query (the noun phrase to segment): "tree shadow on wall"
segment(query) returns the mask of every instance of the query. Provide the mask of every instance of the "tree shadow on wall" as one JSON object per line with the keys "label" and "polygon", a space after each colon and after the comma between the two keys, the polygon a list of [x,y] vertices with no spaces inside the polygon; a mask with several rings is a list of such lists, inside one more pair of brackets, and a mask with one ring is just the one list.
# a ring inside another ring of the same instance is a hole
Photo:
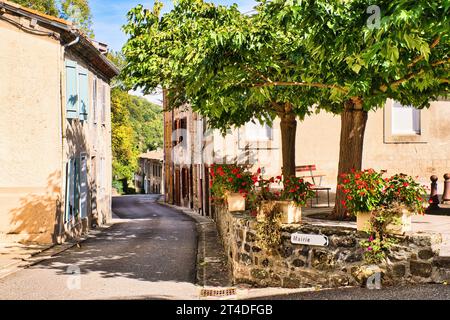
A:
{"label": "tree shadow on wall", "polygon": [[57,171],[49,175],[46,187],[40,192],[34,192],[26,194],[20,198],[20,205],[10,211],[10,231],[7,235],[12,235],[19,239],[20,243],[37,243],[44,244],[57,242],[57,237],[62,217],[61,198],[61,173]]}

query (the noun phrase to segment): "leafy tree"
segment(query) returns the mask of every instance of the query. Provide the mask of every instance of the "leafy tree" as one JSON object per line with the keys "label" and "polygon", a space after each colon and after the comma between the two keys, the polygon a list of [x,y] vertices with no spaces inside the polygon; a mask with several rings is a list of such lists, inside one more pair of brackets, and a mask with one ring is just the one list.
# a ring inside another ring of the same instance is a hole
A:
{"label": "leafy tree", "polygon": [[[329,86],[330,90],[317,100],[318,107],[341,115],[341,136],[340,140],[339,175],[354,169],[361,169],[364,135],[369,111],[382,107],[388,98],[394,99],[405,105],[411,105],[418,108],[429,107],[429,102],[448,95],[449,84],[450,40],[449,1],[401,0],[390,0],[374,1],[364,0],[342,1],[287,1],[275,0],[270,2],[261,1],[261,14],[297,38],[302,39],[298,46],[293,46],[293,52],[304,52],[308,54],[300,58],[294,54],[288,57],[292,64],[301,68],[304,75],[295,82],[289,81],[286,85],[309,85],[313,82]],[[338,190],[334,215],[339,218],[344,217],[346,212],[341,202],[344,196],[343,192]],[[371,14],[380,10],[380,21],[374,21],[367,12]],[[371,22],[380,22],[378,26]]]}
{"label": "leafy tree", "polygon": [[[300,88],[280,87],[273,90],[250,85],[279,74],[289,77],[293,70],[281,67],[269,69],[272,63],[284,54],[284,48],[289,46],[291,41],[296,41],[290,37],[277,37],[275,28],[261,28],[264,22],[252,17],[242,15],[236,5],[230,7],[216,6],[199,0],[191,1],[183,0],[178,2],[174,9],[160,19],[159,14],[161,3],[156,2],[152,12],[139,5],[128,14],[129,23],[124,28],[130,37],[123,50],[128,63],[123,71],[122,76],[126,85],[141,88],[147,93],[152,92],[160,85],[169,92],[170,107],[176,107],[187,101],[195,111],[208,118],[210,126],[220,129],[224,132],[232,126],[240,126],[254,119],[258,121],[271,123],[277,116],[281,119],[283,166],[283,173],[287,176],[295,175],[295,139],[297,123],[296,117],[302,118],[309,113],[314,100],[303,96]],[[269,46],[264,45],[269,36],[274,40]],[[261,70],[269,71],[263,77]]]}
{"label": "leafy tree", "polygon": [[[163,146],[163,128],[162,109],[161,107],[151,103],[144,98],[132,95],[125,90],[122,81],[118,78],[114,78],[111,83],[113,88],[112,93],[112,142],[113,164],[113,175],[116,180],[132,180],[133,173],[137,171],[137,162],[139,153],[149,150],[154,150]],[[124,68],[125,63],[122,53],[109,51],[107,57],[120,69]]]}
{"label": "leafy tree", "polygon": [[130,112],[127,107],[127,103],[129,100],[128,94],[120,89],[113,89],[111,93],[111,119],[112,131],[111,135],[113,160],[113,176],[115,180],[119,180],[124,179],[131,180],[137,168],[137,158],[139,151],[135,144],[136,134],[131,124],[130,116]]}
{"label": "leafy tree", "polygon": [[72,21],[89,37],[94,38],[94,33],[92,27],[92,16],[89,4],[89,0],[61,0],[61,10],[60,14],[62,18]]}
{"label": "leafy tree", "polygon": [[57,17],[63,18],[71,21],[80,27],[80,28],[88,37],[94,38],[94,33],[92,27],[92,16],[89,5],[89,0],[15,0],[10,0],[23,6]]}
{"label": "leafy tree", "polygon": [[[364,0],[335,1],[260,0],[255,16],[245,16],[239,13],[236,6],[226,7],[205,3],[200,0],[180,0],[171,12],[159,18],[161,4],[157,1],[152,12],[139,5],[128,14],[129,23],[124,28],[130,37],[123,50],[128,62],[124,70],[127,84],[150,91],[160,85],[169,90],[172,105],[190,102],[194,110],[208,117],[212,125],[223,130],[233,125],[241,125],[255,117],[261,120],[270,120],[277,116],[282,119],[283,174],[288,175],[294,174],[295,116],[302,117],[311,113],[312,109],[341,114],[341,132],[339,173],[361,168],[364,134],[369,111],[381,107],[388,97],[419,108],[429,107],[429,101],[448,94],[449,32],[449,1],[383,0],[375,2],[381,10],[380,26],[375,28],[368,23],[367,11],[374,1]],[[341,218],[346,214],[339,202],[343,194],[338,192],[335,215]]]}
{"label": "leafy tree", "polygon": [[18,4],[44,13],[50,15],[55,16],[59,16],[59,12],[55,0],[12,0],[12,2],[16,2]]}

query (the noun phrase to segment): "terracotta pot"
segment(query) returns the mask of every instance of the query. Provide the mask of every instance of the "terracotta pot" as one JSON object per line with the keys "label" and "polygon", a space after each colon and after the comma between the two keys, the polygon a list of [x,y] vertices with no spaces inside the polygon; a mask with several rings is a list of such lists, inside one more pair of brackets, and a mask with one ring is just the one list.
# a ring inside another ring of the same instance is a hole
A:
{"label": "terracotta pot", "polygon": [[[404,209],[398,213],[398,216],[401,220],[401,224],[396,224],[392,223],[387,225],[386,232],[393,234],[399,234],[399,235],[412,231],[412,223],[411,221],[412,213],[406,209]],[[370,216],[371,216],[370,212],[357,212],[357,231],[366,231],[370,226]]]}
{"label": "terracotta pot", "polygon": [[228,211],[232,212],[241,211],[245,211],[245,198],[239,193],[228,193],[226,196],[227,203],[228,207]]}
{"label": "terracotta pot", "polygon": [[265,207],[272,205],[276,205],[276,209],[281,215],[281,223],[286,224],[290,224],[297,223],[301,222],[301,207],[296,206],[293,201],[263,201],[261,204],[260,209],[257,216],[257,221],[261,222],[265,221],[266,217],[265,211]]}

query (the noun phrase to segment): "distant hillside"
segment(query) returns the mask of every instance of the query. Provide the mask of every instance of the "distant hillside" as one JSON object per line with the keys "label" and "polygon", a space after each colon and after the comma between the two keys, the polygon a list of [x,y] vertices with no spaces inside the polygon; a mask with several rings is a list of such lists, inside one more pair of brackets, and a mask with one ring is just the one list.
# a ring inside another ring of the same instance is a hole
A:
{"label": "distant hillside", "polygon": [[141,97],[131,95],[120,89],[116,88],[112,90],[111,97],[112,123],[112,142],[113,164],[113,184],[117,189],[122,190],[122,183],[118,180],[129,182],[132,180],[134,172],[137,170],[137,158],[139,154],[148,150],[154,150],[163,146],[163,118],[162,107],[152,103]]}

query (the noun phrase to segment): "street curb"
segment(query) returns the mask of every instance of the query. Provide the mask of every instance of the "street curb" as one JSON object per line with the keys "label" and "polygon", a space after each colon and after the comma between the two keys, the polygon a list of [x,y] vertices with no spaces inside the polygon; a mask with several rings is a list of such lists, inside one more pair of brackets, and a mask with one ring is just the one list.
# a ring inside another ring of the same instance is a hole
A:
{"label": "street curb", "polygon": [[76,241],[74,240],[60,244],[53,244],[48,246],[48,247],[28,255],[24,257],[19,261],[11,263],[7,265],[0,267],[0,280],[19,271],[30,267],[49,259],[62,253],[78,245],[104,231],[114,225],[114,223],[109,223],[102,226],[97,227],[96,229],[90,230],[88,234],[82,236],[78,239]]}
{"label": "street curb", "polygon": [[169,204],[159,200],[157,203],[178,211],[188,216],[195,221],[198,235],[197,252],[196,284],[203,287],[229,287],[232,283],[230,271],[224,250],[218,234],[215,222],[211,219],[200,215],[189,209]]}

